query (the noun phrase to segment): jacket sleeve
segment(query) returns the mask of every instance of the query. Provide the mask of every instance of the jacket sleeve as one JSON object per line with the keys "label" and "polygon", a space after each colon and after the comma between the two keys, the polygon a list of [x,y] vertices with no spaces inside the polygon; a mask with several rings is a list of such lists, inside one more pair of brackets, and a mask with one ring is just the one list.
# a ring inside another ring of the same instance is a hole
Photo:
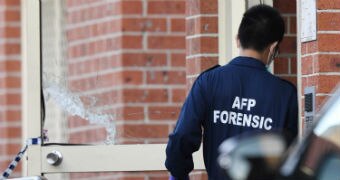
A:
{"label": "jacket sleeve", "polygon": [[286,117],[285,129],[285,133],[286,139],[289,145],[297,136],[298,132],[298,105],[297,92],[295,87],[293,91],[291,94],[289,101],[289,106]]}
{"label": "jacket sleeve", "polygon": [[194,166],[193,163],[192,153],[198,150],[200,146],[202,137],[202,131],[201,127],[202,121],[205,116],[207,103],[204,95],[206,94],[202,85],[202,79],[200,75],[195,82],[182,108],[175,128],[173,132],[169,135],[169,139],[166,150],[166,160],[165,165],[175,179],[186,179],[188,175],[193,169]]}

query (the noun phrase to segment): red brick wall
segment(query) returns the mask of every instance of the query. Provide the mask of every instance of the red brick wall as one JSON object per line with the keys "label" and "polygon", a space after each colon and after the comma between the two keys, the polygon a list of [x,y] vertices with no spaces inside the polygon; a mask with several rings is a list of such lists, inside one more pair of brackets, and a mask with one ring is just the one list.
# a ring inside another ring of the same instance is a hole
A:
{"label": "red brick wall", "polygon": [[[20,71],[21,67],[20,46],[20,0],[0,0],[0,171],[5,170],[9,164],[21,148],[21,82]],[[21,170],[21,166],[18,166],[11,178],[19,175]]]}
{"label": "red brick wall", "polygon": [[201,72],[217,64],[218,64],[218,5],[217,0],[186,0],[186,21],[187,27],[186,34],[187,32],[186,41],[186,49],[187,85],[187,89],[190,89],[194,81]]}
{"label": "red brick wall", "polygon": [[293,84],[297,85],[297,61],[296,56],[297,58],[296,30],[297,32],[296,25],[296,0],[273,0],[273,6],[278,9],[281,13],[284,19],[286,28],[284,38],[280,45],[279,56],[278,58],[274,60],[274,74],[293,83]]}
{"label": "red brick wall", "polygon": [[[217,64],[218,64],[218,0],[186,0],[186,22],[187,26],[186,33],[186,54],[187,90],[189,91],[193,83],[199,74],[203,71]],[[196,180],[203,180],[207,179],[207,174],[203,171],[195,171],[190,174],[190,178]]]}
{"label": "red brick wall", "polygon": [[[340,81],[339,65],[340,61],[340,35],[339,31],[340,29],[338,16],[340,18],[340,0],[317,0],[317,40],[301,44],[301,54],[302,56],[301,61],[302,87],[301,91],[303,95],[303,89],[309,86],[315,86],[316,94],[316,112],[320,109],[325,100],[331,95],[332,91]],[[304,97],[302,97],[302,102],[304,102]],[[301,112],[305,112],[303,108]]]}

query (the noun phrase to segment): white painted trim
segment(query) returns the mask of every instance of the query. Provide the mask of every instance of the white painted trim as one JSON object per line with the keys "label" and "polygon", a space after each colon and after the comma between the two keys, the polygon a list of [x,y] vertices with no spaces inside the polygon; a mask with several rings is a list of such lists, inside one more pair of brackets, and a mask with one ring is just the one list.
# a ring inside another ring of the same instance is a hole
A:
{"label": "white painted trim", "polygon": [[340,34],[340,31],[317,31],[317,34]]}
{"label": "white painted trim", "polygon": [[196,54],[194,55],[186,56],[186,59],[196,58],[201,57],[217,57],[220,55],[218,54]]}
{"label": "white painted trim", "polygon": [[206,17],[218,17],[218,15],[214,14],[196,14],[198,15],[189,16],[185,18],[187,20],[199,18]]}
{"label": "white painted trim", "polygon": [[241,21],[243,14],[245,10],[245,0],[236,1],[234,0],[219,0],[218,3],[218,8],[219,40],[219,65],[223,65],[229,62],[232,58],[237,56],[238,54],[238,50],[236,40],[237,33],[238,31],[238,27]]}
{"label": "white painted trim", "polygon": [[327,12],[330,13],[339,13],[340,11],[339,9],[329,9],[325,10],[317,10],[317,13]]}
{"label": "white painted trim", "polygon": [[302,134],[303,136],[302,129],[302,117],[301,119],[302,113],[301,107],[302,103],[302,95],[301,91],[302,87],[302,75],[301,71],[302,69],[301,60],[302,56],[301,47],[301,17],[300,19],[301,13],[300,9],[301,5],[301,0],[297,0],[296,4],[297,6],[297,15],[296,13],[297,21],[297,34],[296,32],[297,40],[297,83],[298,101],[298,134],[299,140],[302,140]]}
{"label": "white painted trim", "polygon": [[[166,170],[164,165],[165,159],[165,152],[166,144],[150,144],[148,145],[108,145],[86,146],[46,146],[42,148],[41,161],[43,165],[42,172],[47,173],[81,172],[104,172],[127,171],[145,171]],[[58,166],[51,166],[46,161],[47,154],[55,150],[58,151],[63,155],[63,162]],[[194,158],[195,169],[205,169],[203,161],[202,151],[201,149],[197,152],[193,154]]]}
{"label": "white painted trim", "polygon": [[[41,113],[40,106],[41,108],[40,100],[41,96],[40,89],[41,84],[40,83],[40,12],[39,8],[40,4],[39,0],[21,0],[22,33],[22,92],[23,128],[22,127],[23,135],[23,139],[41,137]],[[25,175],[33,176],[37,176],[41,174],[40,145],[28,146],[27,155],[29,157],[23,169]]]}
{"label": "white painted trim", "polygon": [[198,34],[187,36],[186,35],[186,39],[203,38],[201,37],[211,37],[215,38],[218,37],[218,34],[212,34],[214,33],[210,34]]}

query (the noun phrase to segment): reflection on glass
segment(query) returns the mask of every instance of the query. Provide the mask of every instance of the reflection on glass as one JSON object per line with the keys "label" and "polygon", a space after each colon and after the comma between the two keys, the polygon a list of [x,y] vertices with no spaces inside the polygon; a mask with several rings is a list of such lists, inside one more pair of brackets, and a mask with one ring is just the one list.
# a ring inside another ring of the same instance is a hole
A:
{"label": "reflection on glass", "polygon": [[324,138],[330,141],[339,146],[340,146],[340,98],[337,93],[336,93],[333,99],[333,103],[330,105],[328,109],[326,109],[324,114],[319,121],[319,122],[313,131],[316,135]]}
{"label": "reflection on glass", "polygon": [[[99,91],[97,87],[100,82],[98,78],[98,71],[93,75],[84,74],[80,71],[76,73],[72,72],[72,67],[74,63],[68,53],[74,44],[67,35],[70,23],[66,21],[67,13],[65,15],[65,10],[67,10],[66,1],[42,0],[42,24],[43,64],[43,89],[46,105],[45,109],[46,113],[44,128],[48,130],[48,137],[51,142],[89,143],[94,143],[99,140],[104,141],[108,144],[114,144],[115,140],[115,126],[114,122],[115,118],[113,114],[105,113],[100,104],[104,99],[89,93],[80,88],[78,84],[82,86],[86,85],[88,90]],[[92,84],[85,83],[80,77],[85,75],[95,80]],[[81,66],[82,69],[87,68],[91,68],[89,63],[89,67]],[[83,126],[79,124],[90,124]],[[106,139],[105,136],[104,128],[106,131]]]}
{"label": "reflection on glass", "polygon": [[333,154],[326,157],[321,164],[318,171],[319,171],[317,176],[316,179],[323,180],[325,180],[336,179],[340,177],[340,173],[339,169],[340,165],[340,157]]}

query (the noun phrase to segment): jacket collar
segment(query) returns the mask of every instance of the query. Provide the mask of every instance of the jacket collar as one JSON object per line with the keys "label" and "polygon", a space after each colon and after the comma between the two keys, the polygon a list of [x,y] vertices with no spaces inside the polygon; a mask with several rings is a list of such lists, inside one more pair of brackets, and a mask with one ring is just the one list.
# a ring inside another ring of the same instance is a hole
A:
{"label": "jacket collar", "polygon": [[264,63],[257,59],[250,57],[241,56],[237,57],[233,59],[232,60],[229,64],[232,65],[241,66],[245,66],[253,68],[261,69],[262,70],[266,70],[266,67]]}

